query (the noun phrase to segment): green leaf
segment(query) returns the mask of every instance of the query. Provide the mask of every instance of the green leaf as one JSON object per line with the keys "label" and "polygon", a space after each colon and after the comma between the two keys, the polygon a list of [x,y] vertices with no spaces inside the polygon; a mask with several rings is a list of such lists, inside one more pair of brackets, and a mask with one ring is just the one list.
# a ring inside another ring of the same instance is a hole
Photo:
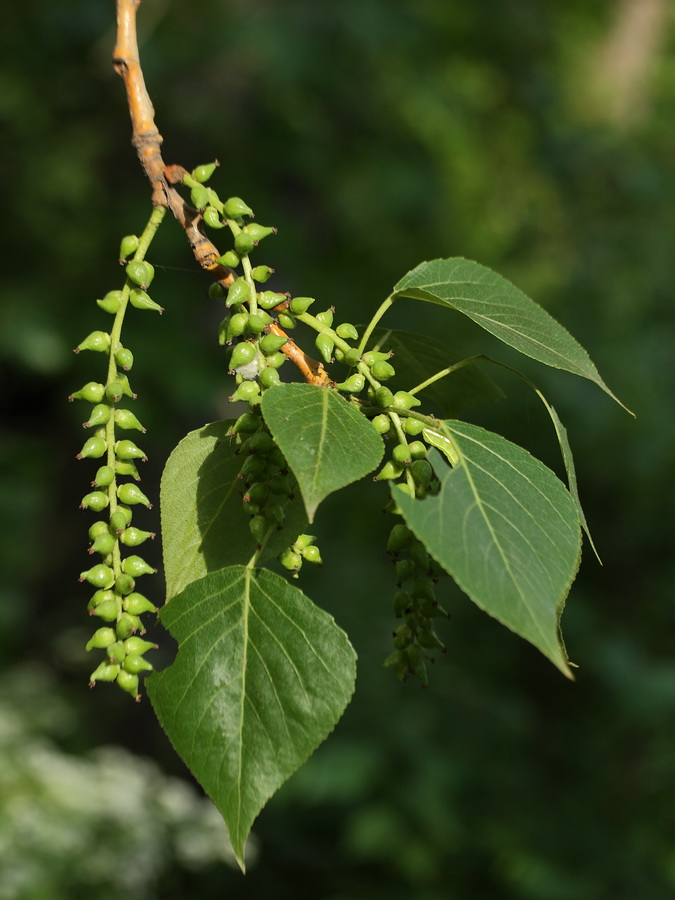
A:
{"label": "green leaf", "polygon": [[623,405],[603,381],[584,348],[547,312],[506,279],[484,266],[461,257],[424,262],[405,275],[394,287],[394,295],[421,299],[458,310],[505,343],[524,354],[549,366],[567,371],[593,381],[619,404]]}
{"label": "green leaf", "polygon": [[239,864],[244,869],[244,847],[252,825],[264,804],[332,731],[354,691],[356,655],[343,630],[299,590],[271,571],[234,566],[212,573],[191,584],[160,611],[160,619],[180,644],[174,663],[147,679],[148,694],[159,720],[175,748],[222,814]]}
{"label": "green leaf", "polygon": [[[161,511],[163,556],[168,600],[188,584],[211,572],[230,565],[247,563],[255,551],[255,543],[248,529],[249,518],[242,505],[243,482],[236,478],[246,457],[234,454],[238,445],[227,435],[234,419],[209,424],[188,434],[174,449],[164,469],[161,485]],[[306,529],[307,520],[298,490],[294,498],[286,506],[286,519],[283,529],[274,533],[260,554],[259,562],[274,557]]]}
{"label": "green leaf", "polygon": [[[446,368],[460,361],[462,357],[446,347],[444,343],[432,338],[408,332],[381,328],[373,331],[372,349],[392,350],[394,354],[392,361],[397,373],[387,385],[409,390]],[[455,417],[465,410],[484,402],[492,402],[504,398],[504,393],[487,375],[474,365],[458,370],[425,388],[420,395],[436,406],[445,417]]]}
{"label": "green leaf", "polygon": [[565,599],[579,566],[581,537],[577,507],[568,491],[551,470],[520,447],[495,434],[468,423],[451,421],[440,424],[438,430],[451,439],[460,461],[455,468],[445,467],[439,455],[434,461],[442,484],[438,496],[416,501],[397,491],[395,498],[408,525],[462,589],[481,608],[535,646],[565,674],[571,676],[559,631],[559,621]]}
{"label": "green leaf", "polygon": [[296,478],[305,504],[308,519],[312,523],[317,508],[322,500],[331,493],[365,476],[378,465],[384,452],[384,443],[372,426],[356,407],[330,388],[291,383],[274,386],[263,393],[261,406],[264,419]]}

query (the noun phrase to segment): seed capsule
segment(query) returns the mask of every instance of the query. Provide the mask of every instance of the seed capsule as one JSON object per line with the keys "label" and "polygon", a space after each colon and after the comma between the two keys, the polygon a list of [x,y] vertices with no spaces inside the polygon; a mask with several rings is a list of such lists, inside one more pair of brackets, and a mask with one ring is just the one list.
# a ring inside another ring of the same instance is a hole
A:
{"label": "seed capsule", "polygon": [[420,572],[428,573],[429,567],[429,558],[427,550],[419,540],[412,541],[410,552],[411,558]]}
{"label": "seed capsule", "polygon": [[126,651],[122,642],[117,640],[106,649],[106,654],[110,662],[114,664],[122,662],[126,656]]}
{"label": "seed capsule", "polygon": [[323,565],[320,551],[318,547],[314,545],[309,545],[302,550],[302,555],[305,560],[313,564]]}
{"label": "seed capsule", "polygon": [[141,504],[151,509],[152,504],[138,486],[132,483],[125,483],[118,486],[117,491],[117,495],[121,502],[128,505]]}
{"label": "seed capsule", "polygon": [[123,599],[123,607],[125,611],[133,615],[141,615],[148,612],[156,613],[158,609],[155,605],[140,593],[134,592]]}
{"label": "seed capsule", "polygon": [[111,600],[105,600],[90,609],[89,614],[98,618],[106,622],[112,622],[116,620],[119,610],[117,601],[113,599]]}
{"label": "seed capsule", "polygon": [[269,235],[277,233],[277,228],[263,226],[257,223],[249,223],[243,227],[242,231],[248,235],[254,240],[256,244]]}
{"label": "seed capsule", "polygon": [[261,430],[252,435],[248,442],[248,451],[255,454],[264,455],[270,452],[275,446],[274,440],[268,432],[263,430]]}
{"label": "seed capsule", "polygon": [[122,571],[126,574],[130,575],[135,579],[145,574],[154,574],[158,571],[152,567],[140,557],[135,555],[133,555],[126,558],[122,561]]}
{"label": "seed capsule", "polygon": [[239,304],[247,302],[250,297],[250,288],[247,282],[243,277],[238,277],[229,287],[227,295],[226,304],[229,307],[235,304]]}
{"label": "seed capsule", "polygon": [[109,566],[99,564],[94,566],[90,569],[80,573],[79,582],[87,581],[94,586],[100,589],[107,590],[114,584],[115,579],[113,571]]}
{"label": "seed capsule", "polygon": [[215,261],[215,262],[227,268],[236,268],[240,262],[239,256],[233,250],[229,250]]}
{"label": "seed capsule", "polygon": [[215,229],[220,229],[224,227],[225,223],[221,218],[218,210],[214,206],[208,205],[203,211],[202,216],[205,223],[208,227]]}
{"label": "seed capsule", "polygon": [[342,362],[349,367],[355,367],[359,363],[361,358],[358,349],[354,348],[351,348],[344,353]]}
{"label": "seed capsule", "polygon": [[391,422],[389,416],[385,414],[381,414],[374,417],[371,422],[377,432],[382,435],[386,434],[391,429]]}
{"label": "seed capsule", "polygon": [[110,418],[111,410],[109,406],[105,404],[97,404],[91,411],[88,421],[83,423],[83,427],[88,428],[97,427],[105,425]]}
{"label": "seed capsule", "polygon": [[88,531],[88,536],[92,541],[101,534],[109,533],[109,528],[108,524],[104,521],[99,520],[91,525]]}
{"label": "seed capsule", "polygon": [[126,371],[130,370],[132,368],[134,359],[132,351],[121,346],[115,353],[115,361],[120,367]]}
{"label": "seed capsule", "polygon": [[243,381],[229,398],[229,402],[247,402],[251,403],[260,398],[260,385],[255,381]]}
{"label": "seed capsule", "polygon": [[359,393],[365,387],[365,379],[363,375],[359,373],[355,373],[347,378],[343,383],[336,385],[337,389],[349,393]]}
{"label": "seed capsule", "polygon": [[421,402],[416,396],[404,391],[397,391],[393,397],[393,406],[398,409],[409,409],[416,406],[420,406]]}
{"label": "seed capsule", "polygon": [[330,308],[322,312],[316,314],[316,318],[321,324],[329,327],[332,326],[334,316],[334,312],[332,308]]}
{"label": "seed capsule", "polygon": [[117,290],[108,292],[104,297],[96,300],[97,305],[104,311],[113,315],[117,313],[121,307],[123,299],[123,295],[121,291]]}
{"label": "seed capsule", "polygon": [[119,261],[125,261],[130,256],[135,253],[139,245],[139,240],[138,236],[132,234],[130,235],[125,235],[121,240],[119,252]]}
{"label": "seed capsule", "polygon": [[125,393],[123,385],[119,381],[115,381],[108,384],[105,389],[105,395],[107,400],[112,403],[117,403]]}
{"label": "seed capsule", "polygon": [[164,308],[151,299],[151,298],[143,289],[134,289],[130,291],[129,299],[131,304],[136,308],[142,310],[158,311],[160,315],[164,312]]}
{"label": "seed capsule", "polygon": [[139,693],[138,689],[139,685],[139,681],[138,676],[123,669],[121,669],[117,676],[116,681],[120,688],[131,695],[135,699],[139,699]]}
{"label": "seed capsule", "polygon": [[149,285],[152,279],[151,270],[146,262],[138,260],[131,260],[125,268],[125,272],[129,281],[138,286],[145,288]]}
{"label": "seed capsule", "polygon": [[281,293],[270,291],[263,291],[258,293],[257,297],[259,306],[263,309],[268,310],[273,309],[287,300],[287,296]]}
{"label": "seed capsule", "polygon": [[264,367],[259,374],[259,379],[260,383],[263,388],[269,388],[277,385],[281,383],[280,375],[276,368],[272,367]]}
{"label": "seed capsule", "polygon": [[229,369],[233,371],[252,362],[256,355],[256,348],[252,343],[244,342],[240,342],[234,348],[230,360]]}
{"label": "seed capsule", "polygon": [[395,576],[397,585],[399,586],[404,582],[412,578],[415,572],[415,566],[411,559],[400,559],[395,564]]}
{"label": "seed capsule", "polygon": [[433,476],[433,470],[429,462],[425,459],[414,460],[410,467],[410,471],[415,482],[419,486],[425,490],[429,485]]}
{"label": "seed capsule", "polygon": [[346,340],[358,340],[358,332],[354,325],[350,323],[342,323],[335,328],[338,336]]}
{"label": "seed capsule", "polygon": [[103,627],[96,630],[85,646],[85,650],[88,652],[93,649],[105,649],[116,641],[116,635],[113,629],[108,627]]}
{"label": "seed capsule", "polygon": [[290,330],[296,327],[296,322],[294,318],[286,313],[283,312],[278,314],[278,321],[281,326],[286,330]]}
{"label": "seed capsule", "polygon": [[248,313],[236,313],[230,317],[227,330],[227,342],[230,343],[233,339],[242,335],[246,329],[249,317]]}
{"label": "seed capsule", "polygon": [[101,331],[93,331],[75,348],[74,352],[78,353],[83,350],[88,350],[98,352],[108,352],[111,339],[109,334]]}
{"label": "seed capsule", "polygon": [[130,410],[122,409],[116,409],[114,412],[114,419],[115,423],[119,428],[127,430],[134,429],[145,433],[146,429],[142,425],[135,415]]}
{"label": "seed capsule", "polygon": [[131,593],[135,590],[135,581],[133,577],[126,573],[120,573],[115,580],[115,591],[122,596],[125,596]]}
{"label": "seed capsule", "polygon": [[252,314],[248,316],[247,327],[247,331],[252,335],[257,335],[262,334],[267,324],[266,320],[260,314]]}
{"label": "seed capsule", "polygon": [[422,441],[412,441],[408,446],[409,451],[411,456],[413,460],[418,459],[426,459],[427,449]]}
{"label": "seed capsule", "polygon": [[87,494],[83,497],[79,508],[88,508],[95,512],[100,512],[108,506],[109,500],[108,495],[100,491],[95,491]]}
{"label": "seed capsule", "polygon": [[96,382],[89,382],[79,390],[68,396],[68,398],[71,402],[76,399],[82,399],[92,403],[99,403],[102,399],[104,395],[105,389],[104,385]]}
{"label": "seed capsule", "polygon": [[124,642],[124,645],[127,655],[141,655],[151,649],[158,649],[158,645],[152,642],[146,641],[141,638],[136,636],[128,637]]}
{"label": "seed capsule", "polygon": [[327,334],[321,333],[315,338],[315,345],[319,351],[319,352],[326,363],[330,363],[332,359],[332,355],[334,347],[334,339]]}
{"label": "seed capsule", "polygon": [[383,360],[379,360],[372,364],[371,370],[373,377],[379,381],[387,381],[395,375],[395,368],[389,363]]}
{"label": "seed capsule", "polygon": [[394,461],[402,465],[405,465],[411,462],[411,454],[408,446],[404,444],[397,444],[392,451],[392,457]]}
{"label": "seed capsule", "polygon": [[409,528],[401,523],[394,525],[389,535],[387,546],[387,551],[391,553],[397,553],[408,548],[412,540],[412,534]]}
{"label": "seed capsule", "polygon": [[267,282],[270,276],[274,273],[274,269],[264,265],[260,265],[253,268],[251,273],[254,280],[259,283],[263,283]]}
{"label": "seed capsule", "polygon": [[143,461],[147,461],[147,457],[143,451],[132,441],[126,439],[115,442],[115,454],[117,458],[122,460],[139,459]]}
{"label": "seed capsule", "polygon": [[379,387],[375,393],[375,400],[378,405],[384,407],[390,407],[393,402],[393,394],[387,387]]}
{"label": "seed capsule", "polygon": [[392,460],[388,460],[383,466],[377,476],[373,479],[377,481],[396,479],[402,475],[403,471],[403,466]]}
{"label": "seed capsule", "polygon": [[240,257],[247,256],[254,248],[257,242],[249,235],[242,231],[234,237],[234,246],[235,250],[239,255]]}
{"label": "seed capsule", "polygon": [[140,475],[136,466],[132,461],[126,461],[116,460],[114,466],[115,474],[132,477],[136,481],[140,481]]}
{"label": "seed capsule", "polygon": [[133,674],[137,674],[143,671],[153,671],[153,666],[139,654],[130,654],[125,659],[123,663],[123,667],[125,671]]}
{"label": "seed capsule", "polygon": [[377,361],[388,361],[391,356],[390,352],[372,351],[367,351],[362,358],[364,362],[370,367]]}
{"label": "seed capsule", "polygon": [[288,340],[285,336],[272,334],[267,334],[260,340],[260,348],[263,353],[268,356],[277,352],[286,344]]}
{"label": "seed capsule", "polygon": [[280,352],[277,352],[270,355],[266,358],[266,365],[275,368],[279,368],[287,361],[288,357],[284,353]]}
{"label": "seed capsule", "polygon": [[202,210],[209,204],[209,193],[207,188],[200,184],[196,184],[191,190],[190,196],[191,204],[198,210]]}
{"label": "seed capsule", "polygon": [[115,512],[110,515],[110,528],[117,533],[121,533],[130,523],[132,516],[132,512],[128,507],[118,506]]}
{"label": "seed capsule", "polygon": [[193,178],[200,183],[205,183],[210,179],[216,169],[219,165],[219,161],[215,159],[212,163],[199,165],[191,173]]}
{"label": "seed capsule", "polygon": [[118,636],[122,641],[126,641],[129,637],[137,632],[144,634],[145,630],[139,617],[125,612],[118,619],[115,627]]}
{"label": "seed capsule", "polygon": [[99,665],[90,676],[89,681],[89,686],[93,687],[97,681],[107,682],[114,682],[120,671],[120,665],[112,665],[108,662],[104,662]]}
{"label": "seed capsule", "polygon": [[419,435],[422,431],[424,427],[424,423],[417,419],[410,417],[406,417],[404,424],[404,429],[407,435],[414,436]]}
{"label": "seed capsule", "polygon": [[269,529],[269,526],[265,517],[261,515],[256,515],[249,520],[249,528],[254,539],[259,546],[261,545]]}
{"label": "seed capsule", "polygon": [[107,444],[105,440],[99,436],[96,435],[89,438],[85,443],[80,451],[76,456],[77,459],[90,458],[101,458],[106,452],[107,448]]}
{"label": "seed capsule", "polygon": [[138,546],[148,539],[155,539],[155,533],[141,530],[133,526],[125,528],[120,537],[121,542],[126,546]]}
{"label": "seed capsule", "polygon": [[88,551],[90,554],[97,553],[104,557],[108,556],[113,551],[115,543],[115,537],[108,532],[97,535]]}
{"label": "seed capsule", "polygon": [[115,609],[117,609],[117,603],[115,599],[115,593],[111,590],[97,590],[88,602],[87,609],[90,611],[105,603],[110,603],[111,601],[115,603]]}
{"label": "seed capsule", "polygon": [[214,282],[210,284],[208,289],[207,294],[211,299],[215,300],[219,300],[226,297],[227,292],[225,288],[219,282]]}
{"label": "seed capsule", "polygon": [[303,560],[302,556],[297,552],[290,548],[287,548],[279,554],[278,559],[282,566],[288,570],[295,572],[299,571],[302,566]]}
{"label": "seed capsule", "polygon": [[229,197],[224,204],[225,215],[229,218],[234,219],[246,216],[253,216],[253,212],[249,206],[239,197]]}

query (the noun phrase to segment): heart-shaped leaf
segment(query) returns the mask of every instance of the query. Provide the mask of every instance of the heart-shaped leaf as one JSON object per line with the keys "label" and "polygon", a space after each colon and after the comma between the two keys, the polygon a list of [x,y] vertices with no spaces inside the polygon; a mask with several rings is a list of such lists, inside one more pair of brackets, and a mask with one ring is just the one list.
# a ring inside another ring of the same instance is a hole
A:
{"label": "heart-shaped leaf", "polygon": [[252,824],[266,802],[332,731],[354,691],[356,655],[343,630],[299,590],[268,570],[234,566],[212,573],[191,584],[162,609],[159,617],[180,645],[174,663],[147,679],[147,691],[161,725],[175,748],[224,817],[236,857],[244,869],[244,849]]}
{"label": "heart-shaped leaf", "polygon": [[286,459],[299,484],[309,521],[313,521],[316,510],[322,500],[331,493],[365,476],[377,466],[384,452],[383,441],[365,417],[336,391],[326,387],[291,383],[272,387],[263,393],[261,407],[265,422]]}
{"label": "heart-shaped leaf", "polygon": [[566,676],[571,677],[559,630],[559,621],[564,602],[579,565],[581,538],[578,510],[570,494],[552,471],[524,450],[500,436],[468,423],[448,421],[438,427],[452,442],[457,463],[454,468],[445,465],[439,456],[434,459],[442,485],[438,496],[416,501],[397,491],[396,500],[409,527],[475,604],[540,649]]}

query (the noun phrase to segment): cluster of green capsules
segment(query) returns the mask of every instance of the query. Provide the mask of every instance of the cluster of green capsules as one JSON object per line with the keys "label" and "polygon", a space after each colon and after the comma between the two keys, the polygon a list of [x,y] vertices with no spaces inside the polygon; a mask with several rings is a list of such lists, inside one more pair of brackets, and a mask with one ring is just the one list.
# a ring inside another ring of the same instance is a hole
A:
{"label": "cluster of green capsules", "polygon": [[109,292],[96,303],[114,319],[111,331],[93,331],[75,348],[75,352],[90,351],[104,354],[108,361],[106,381],[89,382],[69,396],[69,401],[82,400],[92,405],[83,428],[93,432],[77,455],[77,459],[91,459],[100,461],[89,492],[82,498],[80,507],[105,516],[96,520],[89,529],[89,554],[100,560],[80,574],[79,580],[96,589],[88,604],[89,615],[106,624],[96,629],[86,645],[86,651],[102,650],[105,658],[90,675],[90,687],[99,682],[115,682],[120,688],[139,701],[139,675],[153,668],[144,655],[157,645],[143,639],[145,631],[141,617],[146,612],[156,613],[158,608],[137,589],[138,578],[156,571],[135,551],[142,543],[155,537],[154,533],[142,530],[132,523],[134,506],[152,507],[150,501],[137,484],[140,478],[136,463],[147,459],[143,450],[123,433],[129,431],[146,431],[135,414],[122,404],[136,397],[130,386],[128,374],[133,365],[133,354],[120,341],[123,318],[129,304],[138,309],[162,312],[162,308],[146,293],[155,272],[149,263],[139,258],[126,259],[139,250],[139,237],[129,234],[122,239],[119,261],[126,265],[126,280],[122,289]]}

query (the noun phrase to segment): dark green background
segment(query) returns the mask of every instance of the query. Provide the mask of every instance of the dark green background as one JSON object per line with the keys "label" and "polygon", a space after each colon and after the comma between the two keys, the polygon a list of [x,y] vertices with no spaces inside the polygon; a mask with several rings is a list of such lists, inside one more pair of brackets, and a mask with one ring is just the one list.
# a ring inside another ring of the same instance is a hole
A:
{"label": "dark green background", "polygon": [[[673,20],[653,60],[638,117],[614,122],[592,92],[588,67],[613,26],[615,3],[581,0],[350,0],[342,2],[147,2],[140,11],[141,51],[167,161],[191,166],[219,157],[216,189],[245,197],[262,223],[279,226],[255,257],[277,269],[275,288],[320,298],[315,309],[336,305],[340,319],[363,321],[407,270],[424,259],[461,254],[496,269],[540,302],[585,345],[608,383],[637,415],[635,422],[592,385],[520,360],[517,365],[543,388],[566,422],[577,461],[581,495],[604,567],[587,550],[563,620],[570,657],[581,667],[572,685],[532,649],[444,586],[453,620],[442,629],[449,653],[434,665],[430,689],[398,684],[380,665],[389,649],[393,579],[385,555],[384,492],[369,483],[326,502],[317,524],[326,567],[303,576],[302,587],[350,633],[360,657],[357,695],[333,736],[271,802],[255,826],[260,856],[245,880],[226,867],[193,874],[170,868],[154,896],[273,898],[288,890],[303,900],[502,898],[511,900],[666,900],[675,890],[675,691],[672,526],[674,470],[673,268],[675,175]],[[72,754],[113,742],[159,760],[166,772],[183,772],[145,703],[136,706],[117,690],[85,688],[91,661],[79,650],[91,630],[77,573],[88,565],[86,529],[92,518],[76,509],[95,468],[73,459],[82,442],[82,408],[67,404],[67,393],[103,375],[103,357],[70,352],[88,331],[108,324],[94,300],[122,283],[116,256],[120,235],[141,229],[150,211],[149,190],[133,153],[122,82],[111,71],[113,3],[14,4],[4,18],[0,113],[4,132],[0,362],[2,378],[0,650],[3,668],[45,663],[80,724],[62,740]],[[231,386],[214,334],[223,310],[205,295],[208,281],[195,267],[178,226],[166,223],[149,255],[158,268],[152,296],[167,309],[162,319],[131,310],[124,340],[135,352],[136,411],[147,427],[144,490],[156,496],[163,460],[185,432],[224,415]],[[538,401],[513,380],[497,375],[508,399],[471,415],[473,421],[501,430],[559,470],[554,437]],[[482,348],[513,364],[516,358],[446,311],[409,301],[386,324],[429,331],[468,354]],[[55,876],[55,898],[80,896],[77,870]],[[139,526],[158,528],[158,505],[138,515]],[[161,599],[160,578],[147,591]]]}

